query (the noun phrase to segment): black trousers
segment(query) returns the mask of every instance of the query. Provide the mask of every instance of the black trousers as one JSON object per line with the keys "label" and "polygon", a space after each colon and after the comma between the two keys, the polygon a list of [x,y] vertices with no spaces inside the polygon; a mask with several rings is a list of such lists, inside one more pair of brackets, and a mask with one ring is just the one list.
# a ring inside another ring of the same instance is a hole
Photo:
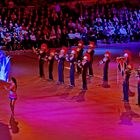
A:
{"label": "black trousers", "polygon": [[39,73],[41,78],[44,77],[44,60],[41,60],[40,58],[39,63]]}
{"label": "black trousers", "polygon": [[89,62],[89,66],[88,64],[89,68],[89,75],[92,76],[93,76],[93,73],[92,62]]}
{"label": "black trousers", "polygon": [[82,85],[83,89],[87,90],[85,89],[87,89],[87,83],[86,74],[84,73],[82,73],[82,77],[83,87]]}
{"label": "black trousers", "polygon": [[53,65],[49,64],[49,79],[53,80]]}

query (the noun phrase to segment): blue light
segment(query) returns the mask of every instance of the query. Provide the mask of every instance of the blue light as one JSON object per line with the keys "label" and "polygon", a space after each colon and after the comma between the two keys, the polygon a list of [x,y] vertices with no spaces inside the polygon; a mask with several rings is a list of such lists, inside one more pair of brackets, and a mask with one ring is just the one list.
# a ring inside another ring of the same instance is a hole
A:
{"label": "blue light", "polygon": [[0,50],[0,80],[7,81],[8,81],[10,68],[10,57],[5,55],[5,53],[4,52]]}

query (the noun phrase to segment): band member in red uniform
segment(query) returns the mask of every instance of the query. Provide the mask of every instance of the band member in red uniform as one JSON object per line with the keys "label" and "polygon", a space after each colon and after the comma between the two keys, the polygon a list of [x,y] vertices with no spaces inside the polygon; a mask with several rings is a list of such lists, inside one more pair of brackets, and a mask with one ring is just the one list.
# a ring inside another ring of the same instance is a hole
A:
{"label": "band member in red uniform", "polygon": [[67,52],[67,48],[66,47],[62,47],[62,48],[57,56],[57,54],[56,53],[55,58],[57,61],[58,59],[58,83],[56,84],[64,84],[64,65],[65,59],[65,55]]}
{"label": "band member in red uniform", "polygon": [[38,55],[39,63],[39,72],[40,78],[44,78],[45,77],[44,70],[44,60],[46,59],[48,52],[48,48],[46,44],[44,43],[42,44],[40,49],[35,49],[33,46],[33,51]]}
{"label": "band member in red uniform", "polygon": [[[82,60],[83,56],[83,52],[84,50],[83,49],[84,45],[83,41],[79,41],[78,43],[77,52],[77,63],[80,63]],[[80,74],[81,74],[81,66],[80,68],[78,64],[77,67],[77,73]]]}
{"label": "band member in red uniform", "polygon": [[91,76],[92,78],[93,74],[93,58],[95,51],[94,52],[95,46],[94,42],[90,42],[89,47],[87,51],[87,52],[90,56],[89,67],[88,65],[89,71],[89,76]]}
{"label": "band member in red uniform", "polygon": [[108,51],[106,51],[104,55],[104,58],[98,63],[103,64],[104,64],[103,73],[103,82],[102,86],[105,88],[109,88],[110,86],[108,83],[108,70],[110,59],[110,52]]}
{"label": "band member in red uniform", "polygon": [[9,83],[11,85],[7,88],[6,86],[5,89],[9,91],[9,94],[10,106],[12,114],[13,115],[14,115],[15,103],[17,99],[17,92],[16,94],[17,86],[17,82],[15,78],[13,77],[12,77]]}
{"label": "band member in red uniform", "polygon": [[47,61],[48,59],[49,67],[48,65],[49,71],[49,79],[47,80],[51,81],[54,80],[53,75],[53,69],[54,61],[55,49],[51,49],[50,52],[50,56],[49,54]]}
{"label": "band member in red uniform", "polygon": [[66,56],[66,60],[70,62],[70,86],[71,88],[75,87],[75,70],[76,56],[76,48],[73,48],[71,51],[70,55],[68,55]]}

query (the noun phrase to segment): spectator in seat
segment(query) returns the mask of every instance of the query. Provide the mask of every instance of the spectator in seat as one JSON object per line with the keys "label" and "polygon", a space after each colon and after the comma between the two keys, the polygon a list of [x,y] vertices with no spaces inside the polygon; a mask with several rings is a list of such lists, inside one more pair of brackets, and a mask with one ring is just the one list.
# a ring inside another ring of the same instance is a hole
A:
{"label": "spectator in seat", "polygon": [[127,34],[127,32],[124,26],[122,24],[119,31],[120,35],[120,38],[122,42],[125,41]]}
{"label": "spectator in seat", "polygon": [[56,32],[54,27],[53,25],[50,33],[50,39],[51,47],[54,47],[56,44]]}
{"label": "spectator in seat", "polygon": [[57,28],[57,34],[56,32],[57,36],[56,34],[57,38],[57,47],[60,47],[61,46],[60,41],[61,41],[61,37],[62,33],[61,32],[60,25],[58,25]]}
{"label": "spectator in seat", "polygon": [[32,47],[36,47],[36,37],[33,31],[32,31],[30,36],[31,46]]}

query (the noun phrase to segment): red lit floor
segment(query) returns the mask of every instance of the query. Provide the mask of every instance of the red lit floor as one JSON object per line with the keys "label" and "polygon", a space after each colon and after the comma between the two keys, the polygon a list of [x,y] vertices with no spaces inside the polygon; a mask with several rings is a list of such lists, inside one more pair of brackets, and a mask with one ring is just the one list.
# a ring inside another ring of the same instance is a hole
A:
{"label": "red lit floor", "polygon": [[[85,93],[81,92],[81,76],[76,76],[76,86],[73,90],[68,88],[69,80],[69,70],[66,68],[69,66],[66,62],[65,73],[65,85],[56,85],[57,77],[57,62],[55,62],[55,67],[54,72],[55,82],[49,82],[49,81],[40,79],[38,75],[38,63],[35,55],[29,52],[28,53],[24,53],[13,55],[12,62],[11,75],[17,78],[18,82],[18,99],[16,103],[15,114],[15,119],[18,123],[11,122],[11,127],[9,124],[10,117],[11,115],[9,106],[8,93],[1,88],[0,91],[0,140],[140,140],[140,107],[136,106],[137,98],[136,79],[133,73],[130,82],[130,87],[133,92],[134,90],[136,94],[134,97],[130,97],[130,104],[124,104],[121,99],[122,99],[122,89],[121,82],[117,83],[116,77],[117,72],[116,68],[117,66],[113,58],[110,64],[109,75],[109,83],[112,87],[107,89],[101,87],[102,81],[102,66],[99,66],[98,63],[101,57],[96,56],[93,66],[94,68],[94,77],[88,80],[88,89]],[[133,60],[137,68],[140,61],[138,57],[134,57]],[[76,96],[79,95],[85,94],[85,98],[81,100],[81,96]],[[46,68],[45,72],[47,77],[48,73],[46,64]]]}

